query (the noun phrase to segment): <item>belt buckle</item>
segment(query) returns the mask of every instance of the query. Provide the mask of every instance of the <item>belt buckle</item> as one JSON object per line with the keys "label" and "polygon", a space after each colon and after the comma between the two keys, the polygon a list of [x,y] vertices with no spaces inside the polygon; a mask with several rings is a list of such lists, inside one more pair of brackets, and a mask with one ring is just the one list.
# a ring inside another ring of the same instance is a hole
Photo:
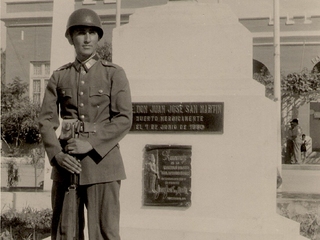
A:
{"label": "belt buckle", "polygon": [[76,132],[80,133],[78,132],[84,132],[84,123],[81,121],[80,121],[76,123]]}
{"label": "belt buckle", "polygon": [[79,124],[79,132],[84,132],[84,122],[80,121]]}

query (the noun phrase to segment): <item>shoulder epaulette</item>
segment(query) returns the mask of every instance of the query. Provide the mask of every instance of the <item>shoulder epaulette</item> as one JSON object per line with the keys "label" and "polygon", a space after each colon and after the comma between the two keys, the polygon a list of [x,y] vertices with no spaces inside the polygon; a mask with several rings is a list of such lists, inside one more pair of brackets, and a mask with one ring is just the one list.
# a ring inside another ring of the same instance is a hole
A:
{"label": "shoulder epaulette", "polygon": [[71,62],[69,63],[68,63],[62,66],[55,70],[56,71],[60,71],[70,67],[73,63]]}
{"label": "shoulder epaulette", "polygon": [[102,65],[107,66],[117,67],[117,65],[107,61],[108,60],[101,60]]}

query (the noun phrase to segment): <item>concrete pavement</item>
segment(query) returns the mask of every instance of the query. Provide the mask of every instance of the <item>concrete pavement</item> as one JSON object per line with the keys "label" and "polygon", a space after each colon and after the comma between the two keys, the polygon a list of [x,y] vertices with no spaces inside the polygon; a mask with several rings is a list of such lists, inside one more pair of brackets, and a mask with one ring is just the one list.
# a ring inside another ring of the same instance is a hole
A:
{"label": "concrete pavement", "polygon": [[313,158],[307,159],[306,164],[282,164],[282,170],[281,174],[282,178],[282,186],[277,190],[281,192],[303,193],[316,194],[320,194],[320,164],[317,162],[320,162],[320,157],[318,158]]}

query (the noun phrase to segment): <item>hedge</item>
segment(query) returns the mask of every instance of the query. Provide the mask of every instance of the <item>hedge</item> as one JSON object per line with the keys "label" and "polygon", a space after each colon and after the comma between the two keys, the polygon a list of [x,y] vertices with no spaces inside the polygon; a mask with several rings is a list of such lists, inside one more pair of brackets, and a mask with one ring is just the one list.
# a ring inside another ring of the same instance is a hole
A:
{"label": "hedge", "polygon": [[37,210],[30,207],[26,207],[21,211],[19,212],[13,209],[7,211],[1,214],[1,239],[6,240],[20,240],[30,239],[37,240],[43,239],[50,236],[51,223],[52,215],[52,210],[48,209]]}

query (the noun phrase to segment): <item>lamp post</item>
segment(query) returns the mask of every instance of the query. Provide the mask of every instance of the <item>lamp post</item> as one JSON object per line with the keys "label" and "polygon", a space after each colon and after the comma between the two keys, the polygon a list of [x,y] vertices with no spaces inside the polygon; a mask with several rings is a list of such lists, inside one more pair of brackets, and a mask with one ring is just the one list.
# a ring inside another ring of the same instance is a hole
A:
{"label": "lamp post", "polygon": [[277,141],[278,145],[277,152],[279,157],[278,162],[278,169],[281,174],[282,159],[281,154],[281,85],[280,64],[280,27],[279,0],[274,0],[273,3],[274,25],[274,95],[276,103],[278,116],[277,114]]}

